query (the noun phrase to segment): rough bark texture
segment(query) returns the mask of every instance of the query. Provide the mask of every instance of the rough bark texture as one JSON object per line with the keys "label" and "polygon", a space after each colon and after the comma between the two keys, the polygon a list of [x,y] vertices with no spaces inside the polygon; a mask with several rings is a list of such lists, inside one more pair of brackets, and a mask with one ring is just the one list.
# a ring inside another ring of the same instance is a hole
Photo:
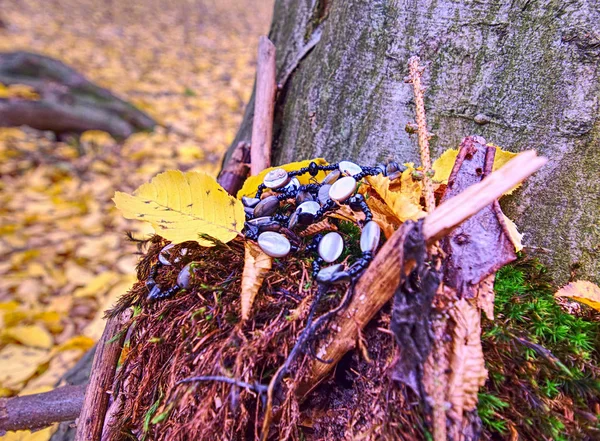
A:
{"label": "rough bark texture", "polygon": [[[276,107],[273,164],[322,155],[330,160],[353,159],[370,164],[390,158],[400,161],[418,161],[417,143],[404,130],[406,123],[414,120],[414,104],[410,86],[403,83],[410,55],[419,55],[426,69],[424,80],[430,129],[435,135],[431,142],[434,158],[447,148],[457,147],[463,137],[476,134],[509,150],[518,151],[533,148],[550,158],[550,163],[503,205],[508,215],[514,218],[525,235],[525,245],[551,250],[539,255],[548,263],[558,282],[565,282],[573,268],[577,277],[600,282],[600,260],[593,258],[600,250],[600,119],[600,4],[595,0],[486,0],[457,2],[449,0],[400,1],[384,0],[281,0],[276,3],[270,38],[276,44],[278,56],[278,78],[287,78]],[[302,55],[303,47],[316,36],[320,37],[312,50]],[[249,109],[239,136],[247,136]]]}
{"label": "rough bark texture", "polygon": [[97,86],[65,64],[49,57],[27,52],[0,53],[0,82],[6,85],[21,84],[32,86],[40,96],[40,100],[0,99],[0,126],[18,126],[25,125],[42,130],[50,130],[56,133],[79,133],[89,130],[103,130],[118,138],[125,138],[136,131],[152,129],[156,123],[147,115],[128,103],[117,98],[107,90]]}

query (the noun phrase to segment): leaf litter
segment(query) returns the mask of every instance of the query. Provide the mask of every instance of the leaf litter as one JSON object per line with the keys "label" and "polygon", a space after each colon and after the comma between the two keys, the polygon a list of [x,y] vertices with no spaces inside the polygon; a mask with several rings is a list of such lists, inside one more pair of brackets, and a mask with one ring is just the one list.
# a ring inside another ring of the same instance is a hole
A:
{"label": "leaf litter", "polygon": [[[137,4],[126,2],[99,3],[91,0],[70,0],[53,3],[51,8],[37,0],[3,1],[0,51],[26,50],[56,57],[151,115],[161,124],[153,133],[136,133],[119,145],[108,133],[93,131],[84,133],[79,139],[66,137],[59,140],[52,134],[24,128],[0,128],[0,267],[0,397],[56,387],[58,379],[94,344],[104,328],[103,313],[135,282],[136,248],[123,233],[131,230],[135,237],[144,238],[153,232],[151,226],[121,218],[111,200],[116,190],[130,192],[157,173],[170,169],[216,174],[220,167],[221,156],[235,134],[251,90],[255,69],[256,36],[266,30],[272,6],[267,2],[148,1]],[[35,93],[25,87],[0,85],[0,97],[36,98]],[[7,435],[1,439],[47,440],[54,429],[30,433],[25,431]]]}

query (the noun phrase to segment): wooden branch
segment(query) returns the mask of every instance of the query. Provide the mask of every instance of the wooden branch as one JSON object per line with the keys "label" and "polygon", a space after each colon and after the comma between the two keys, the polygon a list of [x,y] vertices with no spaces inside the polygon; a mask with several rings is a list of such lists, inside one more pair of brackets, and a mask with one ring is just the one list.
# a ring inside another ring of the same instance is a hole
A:
{"label": "wooden branch", "polygon": [[265,36],[261,36],[259,42],[257,68],[256,91],[254,114],[252,130],[251,153],[251,174],[255,175],[266,168],[270,167],[271,146],[273,129],[273,122],[276,88],[276,69],[275,62],[276,50],[274,44]]}
{"label": "wooden branch", "polygon": [[0,436],[4,435],[5,431],[28,430],[33,430],[42,428],[58,422],[75,420],[79,415],[84,399],[86,385],[79,386],[65,386],[43,393],[0,399]]}
{"label": "wooden branch", "polygon": [[85,395],[85,399],[78,423],[75,441],[97,441],[101,439],[104,421],[110,398],[109,392],[113,385],[117,363],[119,359],[125,337],[124,326],[130,320],[132,313],[129,309],[108,320],[103,333],[98,344],[91,372],[90,381]]}
{"label": "wooden branch", "polygon": [[217,181],[227,192],[235,197],[248,175],[249,169],[250,154],[249,145],[245,142],[241,141],[236,146],[233,152],[219,174]]}
{"label": "wooden branch", "polygon": [[[355,347],[359,332],[392,297],[399,283],[403,241],[401,228],[394,233],[383,246],[356,285],[353,298],[347,309],[341,314],[330,328],[331,333],[318,349],[316,353],[321,359],[334,361],[326,364],[314,359],[310,362],[308,374],[297,389],[299,396],[304,397],[317,386],[342,357],[347,352]],[[468,218],[496,200],[504,193],[518,184],[546,164],[546,158],[538,157],[534,151],[527,151],[516,156],[503,167],[469,188],[459,195],[444,202],[424,220],[423,233],[428,243],[432,243],[439,239]]]}
{"label": "wooden branch", "polygon": [[513,188],[543,166],[548,160],[544,157],[538,157],[535,151],[531,150],[519,154],[510,161],[503,167],[487,176],[479,183],[468,188],[458,195],[442,203],[427,219],[424,224],[423,233],[428,242],[431,243],[441,238],[462,222]]}

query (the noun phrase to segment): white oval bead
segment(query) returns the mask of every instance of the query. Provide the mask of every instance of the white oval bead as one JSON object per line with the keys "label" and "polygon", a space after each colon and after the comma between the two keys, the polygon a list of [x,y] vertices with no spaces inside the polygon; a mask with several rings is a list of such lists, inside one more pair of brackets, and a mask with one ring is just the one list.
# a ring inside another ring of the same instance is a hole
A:
{"label": "white oval bead", "polygon": [[287,171],[281,168],[277,168],[272,170],[265,175],[263,182],[264,185],[268,188],[276,189],[284,186],[288,183],[290,179]]}
{"label": "white oval bead", "polygon": [[318,198],[319,202],[323,205],[330,199],[329,195],[329,191],[332,186],[332,185],[327,184],[320,186],[318,193]]}
{"label": "white oval bead", "polygon": [[360,239],[360,247],[362,252],[373,252],[376,250],[380,240],[381,229],[377,223],[373,221],[368,221],[363,228]]}
{"label": "white oval bead", "polygon": [[159,253],[158,260],[159,258],[160,263],[167,266],[172,264],[168,259],[170,256],[171,258],[169,250],[173,248],[176,244],[169,244],[164,247]]}
{"label": "white oval bead", "polygon": [[299,214],[302,213],[309,213],[315,215],[320,208],[320,206],[318,202],[314,201],[307,201],[302,203],[298,206],[296,210]]}
{"label": "white oval bead", "polygon": [[283,257],[287,255],[290,251],[291,245],[288,239],[284,235],[274,232],[267,231],[260,234],[258,238],[258,244],[261,249],[268,255],[272,257]]}
{"label": "white oval bead", "polygon": [[182,288],[186,289],[189,288],[192,276],[192,271],[193,273],[191,266],[193,262],[192,262],[188,264],[179,272],[177,279],[177,285]]}
{"label": "white oval bead", "polygon": [[338,165],[339,169],[341,172],[350,176],[353,176],[362,172],[362,168],[358,165],[352,162],[348,161],[341,161]]}
{"label": "white oval bead", "polygon": [[300,183],[298,179],[296,177],[292,177],[285,187],[286,190],[297,189],[300,187]]}
{"label": "white oval bead", "polygon": [[318,248],[318,252],[320,256],[325,262],[329,263],[333,262],[339,258],[343,251],[344,244],[342,236],[336,232],[330,232],[323,237],[319,243]]}
{"label": "white oval bead", "polygon": [[334,183],[331,187],[329,191],[329,197],[333,200],[340,202],[342,202],[349,198],[356,190],[356,180],[349,176],[340,179]]}
{"label": "white oval bead", "polygon": [[337,181],[341,175],[341,172],[338,170],[334,170],[326,176],[322,181],[321,184],[326,185],[330,185]]}

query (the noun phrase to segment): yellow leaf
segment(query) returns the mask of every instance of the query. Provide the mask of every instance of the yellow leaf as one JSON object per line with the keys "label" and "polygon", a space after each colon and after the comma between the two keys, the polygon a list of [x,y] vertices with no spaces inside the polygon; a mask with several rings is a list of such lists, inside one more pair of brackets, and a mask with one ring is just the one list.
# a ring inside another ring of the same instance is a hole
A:
{"label": "yellow leaf", "polygon": [[[249,177],[244,183],[242,188],[238,191],[237,196],[239,200],[243,196],[254,197],[259,185],[263,183],[264,177],[268,172],[276,168],[282,168],[288,171],[298,170],[308,166],[311,162],[315,162],[318,165],[327,165],[327,162],[322,158],[313,159],[291,163],[275,167],[267,168],[257,175]],[[310,183],[312,178],[309,173],[297,177],[301,184],[304,185]],[[313,178],[320,182],[329,172],[323,172],[321,171]]]}
{"label": "yellow leaf", "polygon": [[21,343],[26,346],[32,347],[50,349],[53,345],[53,339],[50,333],[46,329],[36,325],[22,325],[5,329],[2,334],[3,337],[8,337]]}
{"label": "yellow leaf", "polygon": [[48,441],[56,431],[58,428],[58,423],[51,426],[38,431],[33,432],[29,431],[14,431],[7,432],[4,436],[0,438],[3,441]]}
{"label": "yellow leaf", "polygon": [[[447,183],[456,159],[458,153],[458,149],[448,149],[433,163],[432,167],[435,172],[433,179],[438,182],[443,183]],[[493,144],[487,144],[496,148],[496,151],[492,170],[495,171],[504,165],[518,153],[515,153],[503,150],[499,147]],[[514,189],[506,193],[506,194],[510,194]]]}
{"label": "yellow leaf", "polygon": [[448,149],[437,159],[436,159],[432,165],[434,172],[433,180],[439,182],[443,183],[447,183],[458,153],[458,149]]}
{"label": "yellow leaf", "polygon": [[233,240],[244,227],[245,215],[242,203],[228,194],[213,178],[203,173],[193,172],[183,172],[171,170],[160,174],[153,178],[151,182],[143,185],[136,190],[133,195],[117,192],[113,200],[126,218],[142,220],[152,224],[157,234],[174,243],[179,243],[193,239],[203,246],[214,246],[214,242],[200,236],[207,236],[225,242]]}
{"label": "yellow leaf", "polygon": [[104,145],[111,145],[116,143],[113,137],[109,133],[99,130],[89,130],[84,132],[83,132],[80,138],[80,143],[86,143],[93,144],[101,146]]}
{"label": "yellow leaf", "polygon": [[32,348],[11,344],[9,344],[0,351],[0,365],[3,367],[0,370],[0,383],[3,387],[14,388],[20,388],[24,382],[34,375],[40,366],[48,361],[48,352],[45,350]]}
{"label": "yellow leaf", "polygon": [[121,276],[117,272],[107,271],[96,276],[87,283],[84,287],[76,289],[72,295],[77,298],[86,297],[99,297],[105,293],[114,285],[119,281]]}
{"label": "yellow leaf", "polygon": [[505,215],[503,214],[505,223],[509,234],[509,237],[514,245],[517,252],[521,251],[523,248],[522,242],[523,234],[519,232],[514,222]]}
{"label": "yellow leaf", "polygon": [[249,241],[245,241],[245,259],[241,285],[241,301],[242,317],[244,321],[249,318],[254,299],[260,288],[267,272],[271,269],[272,263],[272,258],[263,252],[259,246]]}
{"label": "yellow leaf", "polygon": [[600,287],[592,282],[586,281],[575,281],[577,282],[572,282],[558,290],[555,294],[555,296],[562,297],[567,297],[589,306],[600,312]]}
{"label": "yellow leaf", "polygon": [[[394,192],[389,189],[390,185],[390,179],[381,175],[376,176],[368,176],[367,180],[377,193],[390,208],[399,221],[404,222],[408,220],[416,220],[425,216],[425,213],[420,205],[414,201],[420,199],[420,194],[413,194],[414,187],[411,187],[405,191]],[[402,182],[405,179],[404,174],[411,171],[405,170],[402,175]]]}
{"label": "yellow leaf", "polygon": [[72,337],[68,340],[53,349],[53,353],[57,352],[75,350],[81,350],[86,351],[95,345],[95,340],[91,338],[86,336],[81,335]]}

